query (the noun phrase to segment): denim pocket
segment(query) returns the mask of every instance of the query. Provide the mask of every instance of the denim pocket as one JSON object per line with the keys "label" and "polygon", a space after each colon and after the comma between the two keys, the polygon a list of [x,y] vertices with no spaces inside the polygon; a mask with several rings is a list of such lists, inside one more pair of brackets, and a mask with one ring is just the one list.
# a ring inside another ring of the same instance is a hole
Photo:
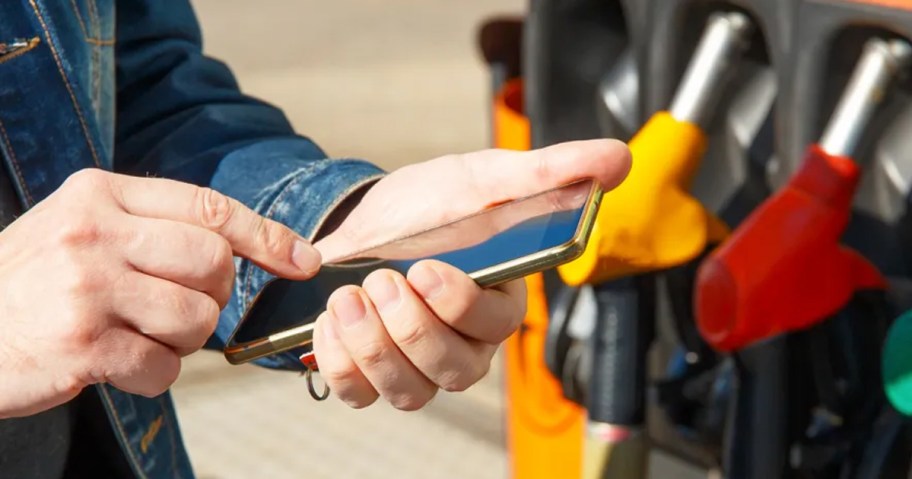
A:
{"label": "denim pocket", "polygon": [[40,37],[34,37],[30,39],[16,39],[4,42],[0,42],[0,63],[3,63],[19,56],[35,48],[40,42]]}

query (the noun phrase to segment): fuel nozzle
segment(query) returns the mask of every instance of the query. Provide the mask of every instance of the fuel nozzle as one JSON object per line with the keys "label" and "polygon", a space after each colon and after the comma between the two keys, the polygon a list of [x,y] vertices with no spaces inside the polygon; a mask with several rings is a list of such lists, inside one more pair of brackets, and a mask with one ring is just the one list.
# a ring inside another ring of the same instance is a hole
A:
{"label": "fuel nozzle", "polygon": [[906,416],[912,416],[912,310],[905,313],[895,320],[891,326],[884,342],[882,357],[882,373],[886,396],[895,409]]}
{"label": "fuel nozzle", "polygon": [[[628,275],[677,266],[699,255],[709,242],[722,241],[729,229],[688,193],[689,186],[705,150],[707,139],[702,127],[716,107],[716,90],[723,85],[749,41],[750,21],[741,13],[718,13],[710,17],[673,101],[671,111],[657,112],[629,142],[634,164],[624,183],[604,197],[587,249],[579,259],[558,269],[562,277],[569,285],[595,284],[594,328],[590,344],[592,364],[586,397],[588,431],[582,477],[642,477],[647,474],[648,458],[644,425],[647,352],[652,341],[654,320],[650,312],[652,292],[635,278],[611,281]],[[635,70],[632,56],[626,56],[605,84],[617,87],[600,92],[612,117],[621,120],[631,118],[629,104],[621,101],[625,92],[636,93]]]}
{"label": "fuel nozzle", "polygon": [[569,285],[594,284],[634,274],[671,268],[688,262],[703,252],[708,244],[719,242],[728,235],[728,227],[700,204],[688,191],[706,148],[707,138],[703,126],[717,107],[718,90],[723,87],[749,44],[753,29],[748,15],[737,12],[711,14],[669,110],[656,112],[630,141],[629,145],[634,161],[630,172],[624,182],[604,198],[587,248],[579,259],[557,268],[562,278]]}
{"label": "fuel nozzle", "polygon": [[909,67],[912,49],[906,41],[873,39],[868,41],[819,143],[809,147],[801,166],[786,185],[751,214],[732,236],[703,263],[698,271],[695,307],[698,326],[702,335],[716,349],[728,351],[738,349],[772,336],[816,324],[843,308],[857,290],[884,288],[885,282],[875,267],[855,252],[840,244],[839,239],[848,223],[854,194],[861,176],[861,167],[850,155],[854,154],[867,125],[898,75]]}

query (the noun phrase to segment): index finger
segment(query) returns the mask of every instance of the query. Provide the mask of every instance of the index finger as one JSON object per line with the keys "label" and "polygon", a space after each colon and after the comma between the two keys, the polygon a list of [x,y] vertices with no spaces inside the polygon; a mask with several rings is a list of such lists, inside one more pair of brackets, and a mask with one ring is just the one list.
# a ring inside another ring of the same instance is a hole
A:
{"label": "index finger", "polygon": [[137,216],[177,221],[205,228],[222,236],[228,241],[236,255],[249,259],[271,273],[291,279],[305,279],[316,273],[321,263],[321,257],[308,241],[286,226],[258,214],[238,201],[212,189],[172,180],[156,178],[142,178],[123,175],[112,175],[111,185],[116,198],[127,213]]}
{"label": "index finger", "polygon": [[524,151],[488,150],[483,152],[465,155],[468,166],[476,173],[472,176],[478,180],[480,191],[496,191],[505,198],[518,198],[573,182],[585,178],[593,178],[599,182],[605,192],[612,190],[625,179],[631,167],[631,154],[626,144],[617,140],[605,139],[565,142],[534,150]]}

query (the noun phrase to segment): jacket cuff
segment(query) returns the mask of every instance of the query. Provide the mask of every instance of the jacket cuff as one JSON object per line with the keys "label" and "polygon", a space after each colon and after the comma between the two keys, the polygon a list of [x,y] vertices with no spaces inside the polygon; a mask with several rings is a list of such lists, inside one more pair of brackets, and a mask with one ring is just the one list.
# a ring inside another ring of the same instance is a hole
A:
{"label": "jacket cuff", "polygon": [[[259,144],[231,154],[222,161],[210,186],[240,201],[261,215],[286,225],[304,237],[313,240],[319,229],[335,209],[350,195],[366,185],[379,180],[386,173],[376,166],[364,161],[352,159],[306,159],[315,153],[308,141],[292,140],[280,140]],[[222,348],[251,302],[267,282],[275,277],[245,259],[235,258],[236,278],[232,299],[221,315],[214,336],[207,344],[207,348]],[[289,352],[261,359],[254,363],[265,367],[299,370],[303,368],[296,354]]]}

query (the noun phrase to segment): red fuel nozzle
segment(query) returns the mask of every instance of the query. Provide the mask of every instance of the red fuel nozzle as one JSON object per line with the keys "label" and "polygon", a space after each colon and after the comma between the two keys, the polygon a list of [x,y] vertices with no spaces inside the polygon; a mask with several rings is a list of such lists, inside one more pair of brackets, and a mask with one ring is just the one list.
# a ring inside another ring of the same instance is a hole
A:
{"label": "red fuel nozzle", "polygon": [[839,240],[849,220],[854,193],[862,170],[851,157],[862,131],[892,79],[908,65],[912,50],[905,41],[875,39],[869,41],[819,145],[809,147],[802,165],[786,186],[761,205],[700,267],[697,274],[695,310],[699,330],[710,345],[721,351],[735,350],[778,334],[810,326],[839,311],[859,289],[885,288],[885,281],[875,267],[855,252],[840,244]]}
{"label": "red fuel nozzle", "polygon": [[802,167],[786,186],[755,211],[728,240],[700,266],[697,277],[696,314],[701,335],[716,349],[730,351],[780,333],[806,327],[836,312],[846,304],[857,289],[883,288],[885,283],[877,269],[855,252],[839,244],[839,239],[849,219],[853,195],[860,177],[860,168],[850,158],[829,155],[815,145],[809,148]]}

